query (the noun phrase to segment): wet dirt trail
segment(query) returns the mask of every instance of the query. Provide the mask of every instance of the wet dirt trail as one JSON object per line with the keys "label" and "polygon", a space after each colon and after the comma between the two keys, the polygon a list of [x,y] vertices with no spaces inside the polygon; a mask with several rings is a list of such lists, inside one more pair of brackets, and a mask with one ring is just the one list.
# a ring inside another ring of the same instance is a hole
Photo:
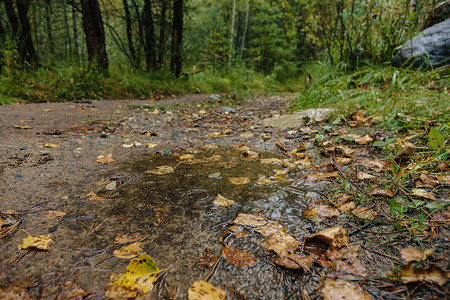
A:
{"label": "wet dirt trail", "polygon": [[[240,102],[226,96],[210,95],[194,95],[174,99],[155,101],[98,101],[75,103],[20,104],[0,107],[0,227],[0,298],[17,299],[122,299],[127,298],[152,299],[187,299],[200,299],[192,285],[199,280],[209,281],[219,292],[215,299],[237,299],[305,299],[329,296],[338,291],[354,299],[386,298],[402,299],[408,288],[382,279],[393,273],[392,261],[401,266],[401,260],[391,251],[382,256],[378,250],[360,252],[385,239],[371,232],[372,223],[366,221],[383,212],[378,204],[350,205],[352,185],[353,168],[340,160],[346,158],[371,168],[369,160],[380,154],[362,144],[322,151],[327,145],[318,146],[316,135],[324,131],[321,124],[315,123],[294,128],[280,128],[264,125],[263,120],[284,113],[289,97],[260,97]],[[143,252],[151,257],[160,271],[141,279],[120,279],[131,264],[145,261]],[[23,244],[27,235],[49,240],[44,250],[42,240],[28,247]],[[418,297],[443,294],[438,288],[417,293]],[[350,210],[359,221],[350,223],[347,214]],[[433,250],[443,255],[446,241]],[[371,160],[374,169],[383,167]],[[335,231],[317,235],[322,230]]]}

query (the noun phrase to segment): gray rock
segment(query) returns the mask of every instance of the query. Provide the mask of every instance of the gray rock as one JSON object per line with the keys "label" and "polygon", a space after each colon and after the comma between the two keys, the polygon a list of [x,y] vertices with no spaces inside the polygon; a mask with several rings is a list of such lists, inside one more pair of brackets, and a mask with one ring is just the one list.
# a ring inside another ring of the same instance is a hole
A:
{"label": "gray rock", "polygon": [[222,97],[220,95],[216,94],[211,94],[210,96],[209,94],[209,99],[214,100],[218,100]]}
{"label": "gray rock", "polygon": [[227,111],[232,113],[236,113],[236,110],[234,108],[226,106],[224,106],[220,108],[222,109],[220,110]]}
{"label": "gray rock", "polygon": [[431,67],[437,67],[450,64],[450,19],[446,20],[426,29],[412,39],[407,41],[400,49],[394,57],[392,64],[398,67],[411,65],[415,68],[420,68],[427,69]]}
{"label": "gray rock", "polygon": [[292,114],[275,117],[270,118],[263,120],[264,125],[278,128],[282,129],[287,128],[293,128],[301,126],[305,124],[306,122],[311,121],[320,122],[327,118],[333,111],[333,109],[327,108],[321,108],[319,109],[310,109],[298,112]]}

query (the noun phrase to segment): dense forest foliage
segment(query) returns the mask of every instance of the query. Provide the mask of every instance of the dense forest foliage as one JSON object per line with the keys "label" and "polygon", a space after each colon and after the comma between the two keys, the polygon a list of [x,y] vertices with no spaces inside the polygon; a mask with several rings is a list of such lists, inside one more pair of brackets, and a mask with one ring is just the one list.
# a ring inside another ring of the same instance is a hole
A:
{"label": "dense forest foliage", "polygon": [[117,0],[0,0],[0,102],[5,103],[15,99],[42,101],[87,98],[150,96],[159,93],[228,91],[236,89],[260,88],[277,82],[281,84],[299,76],[311,61],[323,61],[341,70],[354,70],[364,61],[378,64],[389,62],[396,48],[419,30],[420,23],[438,1],[396,0],[365,1],[359,0],[324,0],[318,1],[290,0]]}

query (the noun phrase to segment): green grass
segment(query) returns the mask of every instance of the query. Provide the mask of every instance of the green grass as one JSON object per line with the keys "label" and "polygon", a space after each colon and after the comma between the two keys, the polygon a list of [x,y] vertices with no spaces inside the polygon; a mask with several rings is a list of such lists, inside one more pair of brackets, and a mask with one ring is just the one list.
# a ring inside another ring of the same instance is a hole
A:
{"label": "green grass", "polygon": [[113,99],[148,98],[196,93],[232,93],[243,97],[250,94],[259,93],[272,94],[282,92],[290,92],[299,87],[293,81],[281,82],[275,79],[275,75],[266,76],[244,68],[238,67],[222,72],[215,73],[207,71],[201,73],[175,78],[171,73],[147,73],[112,66],[107,76],[87,71],[82,68],[70,66],[51,67],[25,71],[19,70],[4,70],[0,80],[0,104],[7,104],[17,102],[57,102],[87,99]]}
{"label": "green grass", "polygon": [[324,63],[315,63],[308,67],[310,83],[308,83],[305,76],[305,89],[301,91],[298,97],[289,104],[292,110],[301,110],[309,108],[330,107],[336,108],[339,114],[346,117],[351,111],[359,110],[367,116],[377,116],[381,126],[394,131],[401,130],[407,127],[416,128],[425,126],[432,121],[441,124],[448,124],[450,120],[449,110],[450,98],[447,90],[450,79],[448,67],[425,72],[420,71],[367,64],[352,73],[341,72]]}

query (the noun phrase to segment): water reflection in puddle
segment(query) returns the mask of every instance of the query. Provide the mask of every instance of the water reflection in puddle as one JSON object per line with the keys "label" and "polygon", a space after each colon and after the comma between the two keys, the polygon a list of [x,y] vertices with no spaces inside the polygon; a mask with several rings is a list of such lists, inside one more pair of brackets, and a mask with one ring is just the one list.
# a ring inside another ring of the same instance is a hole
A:
{"label": "water reflection in puddle", "polygon": [[[183,294],[194,281],[206,277],[210,270],[197,264],[206,248],[219,255],[223,245],[218,241],[225,229],[223,224],[234,219],[241,212],[256,214],[260,213],[273,220],[279,220],[287,227],[287,232],[300,240],[309,233],[310,225],[304,222],[301,217],[302,210],[307,206],[306,192],[289,187],[293,180],[289,178],[289,174],[276,176],[275,170],[283,169],[282,165],[262,164],[258,159],[252,160],[241,156],[239,152],[218,149],[213,152],[194,154],[195,159],[209,158],[216,154],[221,156],[216,161],[190,164],[173,156],[147,155],[124,164],[123,169],[115,170],[113,176],[124,174],[137,177],[120,190],[120,195],[104,205],[101,214],[106,218],[115,219],[113,235],[139,232],[148,236],[144,250],[150,255],[164,268],[172,263],[172,270],[168,276],[168,280],[179,287]],[[259,258],[256,267],[249,269],[238,269],[223,262],[212,279],[212,283],[223,287],[223,282],[227,282],[235,289],[252,298],[266,299],[284,297],[289,290],[273,278],[280,275],[283,271],[268,263],[269,254],[250,238],[232,241],[243,250],[250,252]],[[146,174],[145,172],[160,166],[170,166],[174,168],[174,172],[164,175]],[[227,208],[214,205],[214,200],[219,194],[236,202]],[[228,179],[234,177],[247,177],[251,182],[236,186]],[[270,185],[259,185],[255,183],[262,178],[271,178]],[[274,157],[269,153],[264,153],[263,157]],[[256,292],[253,284],[260,284]]]}

